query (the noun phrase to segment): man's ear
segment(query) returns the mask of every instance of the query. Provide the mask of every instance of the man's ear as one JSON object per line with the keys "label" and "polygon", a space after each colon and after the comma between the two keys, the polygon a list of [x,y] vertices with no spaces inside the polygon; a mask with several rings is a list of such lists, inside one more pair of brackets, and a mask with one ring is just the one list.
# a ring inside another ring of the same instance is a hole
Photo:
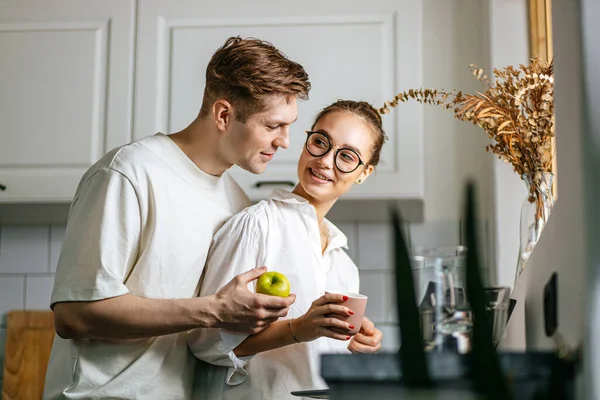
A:
{"label": "man's ear", "polygon": [[362,184],[371,174],[374,170],[374,167],[371,165],[367,165],[367,166],[361,173],[355,181],[356,184]]}
{"label": "man's ear", "polygon": [[225,100],[221,99],[214,102],[212,108],[213,116],[215,123],[215,125],[219,131],[225,131],[230,123],[233,117],[233,109],[231,104]]}

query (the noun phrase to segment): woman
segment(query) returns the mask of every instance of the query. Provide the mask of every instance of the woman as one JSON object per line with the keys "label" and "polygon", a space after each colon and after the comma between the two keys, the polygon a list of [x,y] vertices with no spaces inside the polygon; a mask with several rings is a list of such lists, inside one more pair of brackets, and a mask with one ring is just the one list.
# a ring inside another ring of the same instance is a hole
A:
{"label": "woman", "polygon": [[260,333],[250,336],[213,329],[197,329],[188,334],[188,345],[194,355],[205,362],[197,366],[196,399],[292,399],[291,391],[325,388],[319,372],[319,355],[325,353],[361,352],[372,353],[380,350],[382,333],[365,317],[360,332],[352,337],[348,332],[354,327],[334,316],[350,316],[354,312],[343,305],[345,298],[339,294],[323,294],[327,291],[359,292],[359,277],[357,267],[342,249],[347,247],[347,238],[325,216],[337,200],[356,183],[361,184],[370,176],[379,160],[381,148],[386,138],[379,114],[369,103],[341,100],[320,111],[308,135],[298,165],[299,184],[293,191],[275,190],[270,199],[248,208],[231,218],[214,237],[201,286],[200,296],[212,295],[238,274],[264,265],[287,276],[297,297],[285,320],[279,320]]}

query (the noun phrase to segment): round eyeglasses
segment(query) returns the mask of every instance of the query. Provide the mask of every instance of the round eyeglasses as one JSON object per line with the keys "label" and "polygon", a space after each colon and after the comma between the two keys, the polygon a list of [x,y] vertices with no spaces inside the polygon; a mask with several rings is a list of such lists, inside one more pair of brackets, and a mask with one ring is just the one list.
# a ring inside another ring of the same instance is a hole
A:
{"label": "round eyeglasses", "polygon": [[[330,138],[321,132],[313,131],[305,131],[308,134],[305,146],[307,151],[314,157],[320,157],[324,156],[334,147],[331,142]],[[334,162],[339,171],[346,173],[350,173],[355,171],[360,166],[365,164],[354,150],[347,148],[338,148],[335,153],[334,158]]]}

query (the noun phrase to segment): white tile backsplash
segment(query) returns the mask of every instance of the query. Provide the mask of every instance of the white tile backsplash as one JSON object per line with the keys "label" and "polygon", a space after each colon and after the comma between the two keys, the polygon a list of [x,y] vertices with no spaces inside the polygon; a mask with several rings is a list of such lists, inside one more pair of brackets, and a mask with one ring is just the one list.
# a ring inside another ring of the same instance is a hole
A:
{"label": "white tile backsplash", "polygon": [[366,295],[368,298],[366,311],[365,313],[367,317],[376,323],[386,322],[386,313],[387,297],[386,284],[387,274],[383,271],[364,272],[364,271],[360,273],[360,293]]}
{"label": "white tile backsplash", "polygon": [[6,313],[9,311],[24,308],[24,291],[25,279],[24,277],[4,276],[0,276],[0,326],[6,326]]}
{"label": "white tile backsplash", "polygon": [[0,273],[44,273],[48,271],[49,259],[49,234],[50,230],[48,226],[38,227],[17,227],[3,226],[0,231]]}
{"label": "white tile backsplash", "polygon": [[387,270],[391,268],[393,264],[391,249],[392,237],[392,231],[389,224],[377,223],[360,223],[358,227],[358,264],[359,270]]}
{"label": "white tile backsplash", "polygon": [[7,333],[6,328],[0,328],[0,365],[3,365],[2,359],[3,361],[5,353],[6,335]]}
{"label": "white tile backsplash", "polygon": [[63,225],[52,225],[50,229],[50,272],[55,272],[57,266],[62,244],[64,238],[66,227]]}
{"label": "white tile backsplash", "polygon": [[[488,220],[479,220],[476,226],[476,234],[478,239],[477,243],[479,252],[478,256],[482,271],[483,278],[487,284],[495,284],[495,279],[493,278],[495,270],[493,259],[494,255],[491,251],[492,247],[491,239]],[[461,221],[461,244],[466,246],[466,234],[464,221]]]}
{"label": "white tile backsplash", "polygon": [[[36,227],[0,227],[0,303],[1,327],[6,327],[5,313],[13,309],[48,309],[55,271],[65,231],[65,225]],[[395,286],[393,269],[392,234],[390,225],[385,223],[334,222],[348,237],[350,247],[349,254],[359,267],[361,280],[361,292],[369,297],[366,314],[384,333],[383,348],[387,351],[397,351],[399,344],[395,305]],[[431,247],[461,244],[463,237],[459,221],[441,221],[407,225],[404,230],[411,246]],[[480,233],[483,257],[489,259],[489,249],[492,243],[489,239],[486,223],[482,223]]]}
{"label": "white tile backsplash", "polygon": [[385,311],[386,315],[386,322],[391,323],[397,323],[398,321],[397,315],[396,298],[396,289],[395,274],[392,270],[387,272],[386,287],[386,291],[387,295],[385,299],[387,303]]}
{"label": "white tile backsplash", "polygon": [[31,310],[49,310],[50,298],[53,288],[54,276],[26,276],[26,285],[25,308]]}
{"label": "white tile backsplash", "polygon": [[6,337],[6,329],[4,328],[0,328],[0,389],[2,388],[2,382],[3,368],[1,368],[3,366],[4,362],[5,351]]}
{"label": "white tile backsplash", "polygon": [[416,224],[411,224],[409,228],[410,234],[410,246],[412,249],[419,248],[424,248],[428,249],[436,247],[447,246],[457,246],[461,244],[460,227],[460,222],[457,220],[449,220],[445,221],[435,221]]}

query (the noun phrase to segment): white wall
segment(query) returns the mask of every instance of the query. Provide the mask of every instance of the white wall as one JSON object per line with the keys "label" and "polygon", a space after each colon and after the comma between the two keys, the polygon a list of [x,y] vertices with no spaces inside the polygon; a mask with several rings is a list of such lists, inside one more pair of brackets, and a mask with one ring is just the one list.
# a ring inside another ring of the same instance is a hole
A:
{"label": "white wall", "polygon": [[[497,279],[498,284],[513,287],[519,244],[519,221],[521,205],[526,195],[526,191],[524,183],[514,171],[511,165],[495,158],[493,166],[494,204],[493,218],[494,226]],[[490,33],[490,60],[492,67],[501,68],[508,65],[527,64],[529,59],[527,8],[528,0],[488,0],[489,7]]]}
{"label": "white wall", "polygon": [[[426,223],[436,223],[442,237],[462,218],[465,183],[472,179],[477,185],[479,227],[482,259],[488,270],[487,280],[494,282],[496,278],[493,242],[491,238],[493,201],[493,154],[484,152],[489,140],[483,130],[471,124],[455,120],[452,111],[427,105],[424,110],[425,218]],[[468,65],[474,63],[489,72],[489,65],[488,4],[479,0],[454,0],[450,1],[423,0],[423,87],[452,90],[456,88],[471,93],[484,87],[472,76]],[[444,242],[432,237],[429,245],[452,245],[452,241]]]}
{"label": "white wall", "polygon": [[585,399],[595,399],[600,398],[600,382],[598,378],[600,371],[600,349],[597,345],[600,328],[600,248],[598,244],[600,240],[600,188],[598,184],[600,180],[600,115],[598,111],[600,107],[600,50],[597,39],[600,35],[600,28],[597,23],[600,18],[600,3],[596,0],[581,0],[582,47],[581,51],[583,66],[583,113],[584,117],[583,154],[585,160],[583,164],[585,194],[584,209],[586,232],[585,244],[586,248],[586,265],[587,269],[585,286],[586,294],[584,301],[584,344],[585,356],[583,362],[583,390]]}
{"label": "white wall", "polygon": [[545,336],[543,321],[543,288],[554,271],[558,272],[559,329],[572,347],[578,345],[583,337],[585,281],[585,255],[583,161],[582,80],[580,44],[580,26],[577,3],[570,0],[553,0],[553,28],[554,32],[556,136],[559,194],[549,221],[523,273],[516,284],[513,295],[518,302],[508,327],[508,333],[504,346],[511,349],[548,349],[553,347],[552,341]]}
{"label": "white wall", "polygon": [[[493,156],[485,151],[485,145],[489,142],[484,131],[468,123],[455,120],[451,111],[429,105],[424,111],[425,145],[425,218],[429,221],[438,220],[459,219],[462,215],[463,190],[467,179],[472,178],[477,183],[479,198],[479,216],[483,219],[490,218],[491,212],[493,181]],[[471,75],[468,65],[474,63],[489,71],[489,52],[487,20],[487,4],[479,0],[455,0],[451,1],[425,0],[423,4],[424,21],[423,44],[423,87],[451,89],[457,88],[466,92],[483,89],[482,85]]]}

